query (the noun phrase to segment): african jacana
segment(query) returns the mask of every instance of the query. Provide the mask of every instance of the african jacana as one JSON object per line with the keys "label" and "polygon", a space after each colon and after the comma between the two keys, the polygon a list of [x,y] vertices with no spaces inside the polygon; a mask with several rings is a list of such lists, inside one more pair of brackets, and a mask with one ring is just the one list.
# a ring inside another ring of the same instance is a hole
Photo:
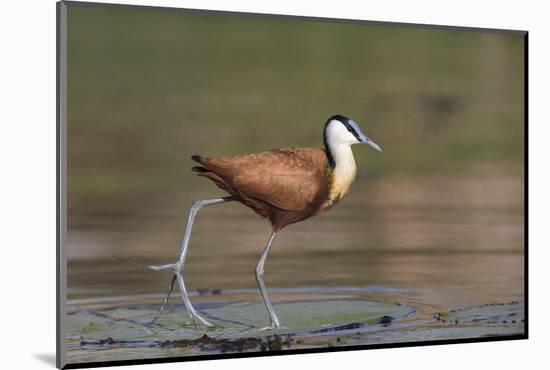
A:
{"label": "african jacana", "polygon": [[154,270],[174,269],[174,273],[170,282],[168,291],[154,321],[160,316],[177,279],[181,296],[190,316],[205,325],[213,325],[197,313],[190,301],[183,279],[183,268],[188,248],[190,236],[196,214],[201,207],[231,201],[239,201],[270,221],[272,225],[272,232],[255,270],[256,279],[270,318],[270,325],[266,328],[280,328],[280,323],[270,301],[263,279],[264,265],[277,232],[287,225],[304,220],[329,209],[346,195],[356,175],[356,166],[350,145],[361,143],[369,145],[377,151],[381,151],[380,147],[365,135],[354,121],[341,115],[335,115],[327,119],[324,130],[324,141],[325,149],[309,148],[294,148],[276,149],[256,154],[215,158],[195,155],[191,158],[202,165],[192,169],[200,175],[209,178],[220,188],[231,195],[227,197],[196,201],[192,205],[182,243],[178,261],[174,264],[147,266]]}

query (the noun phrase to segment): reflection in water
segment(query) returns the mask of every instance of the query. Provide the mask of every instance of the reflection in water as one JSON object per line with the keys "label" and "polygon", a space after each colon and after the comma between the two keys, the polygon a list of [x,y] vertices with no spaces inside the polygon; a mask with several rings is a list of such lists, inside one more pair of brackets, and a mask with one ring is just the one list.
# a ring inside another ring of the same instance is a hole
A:
{"label": "reflection in water", "polygon": [[[442,309],[523,299],[523,190],[519,168],[507,167],[494,172],[486,168],[458,175],[428,175],[420,177],[389,177],[370,179],[359,178],[348,198],[330,211],[312,219],[289,227],[280,234],[267,266],[265,278],[268,287],[350,286],[355,287],[380,286],[397,289],[391,297],[414,305],[427,315]],[[205,186],[204,190],[189,191],[178,198],[151,208],[148,213],[139,217],[108,217],[101,214],[69,230],[69,299],[156,293],[161,295],[169,278],[169,272],[153,272],[132,264],[116,262],[112,255],[148,263],[169,263],[176,258],[188,207],[192,199],[217,195],[216,189]],[[253,270],[269,232],[268,224],[242,205],[236,203],[207,208],[200,213],[193,233],[185,272],[189,290],[208,289],[239,289],[256,287]],[[372,298],[389,294],[373,291],[365,294]],[[199,296],[193,299],[200,301],[211,298]],[[278,292],[273,288],[273,299],[277,300]]]}
{"label": "reflection in water", "polygon": [[[67,183],[68,189],[68,290],[69,312],[109,306],[119,309],[147,304],[153,313],[166,288],[171,272],[152,272],[134,264],[117,262],[112,255],[149,264],[172,263],[176,258],[191,202],[221,195],[213,184],[190,173],[192,154],[215,156],[252,153],[277,147],[313,147],[321,145],[323,121],[337,112],[352,117],[385,151],[379,155],[365,148],[353,148],[359,173],[348,197],[328,212],[285,229],[277,237],[266,266],[265,280],[274,304],[320,299],[321,291],[337,301],[352,297],[368,301],[401,302],[415,308],[414,320],[434,322],[434,313],[486,304],[523,300],[523,256],[524,46],[521,34],[478,32],[301,21],[280,18],[216,17],[158,11],[141,12],[110,8],[69,6]],[[187,286],[198,309],[219,301],[261,304],[253,271],[271,230],[268,223],[240,204],[231,203],[202,209],[195,224],[185,270]],[[357,344],[518,333],[519,324],[495,333],[489,324],[482,333],[469,326],[443,333],[386,331],[354,339]],[[74,338],[73,349],[83,361],[160,356],[143,348],[124,348],[124,353],[89,352]],[[163,356],[177,356],[176,349],[163,349]],[[319,340],[310,346],[323,347],[328,343]]]}

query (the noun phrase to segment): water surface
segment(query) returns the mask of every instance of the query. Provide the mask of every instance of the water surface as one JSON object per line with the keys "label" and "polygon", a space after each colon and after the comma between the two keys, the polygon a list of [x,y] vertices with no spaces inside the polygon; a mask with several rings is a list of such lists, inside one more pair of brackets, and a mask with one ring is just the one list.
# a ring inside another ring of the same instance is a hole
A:
{"label": "water surface", "polygon": [[[524,44],[520,34],[351,24],[276,18],[187,14],[116,7],[103,8],[69,5],[67,196],[68,236],[68,361],[74,362],[336,346],[519,334],[523,333],[524,262],[523,189],[524,115]],[[336,113],[351,117],[385,152],[377,153],[365,146],[353,147],[359,175],[348,197],[329,212],[288,227],[278,235],[266,265],[265,280],[275,307],[289,327],[277,333],[258,332],[259,327],[268,323],[254,277],[254,269],[271,231],[268,223],[237,202],[201,209],[191,240],[185,271],[186,283],[196,307],[219,324],[213,332],[191,326],[179,299],[172,298],[160,326],[147,326],[161,300],[171,275],[169,271],[153,272],[131,263],[121,263],[112,255],[146,264],[172,263],[176,259],[189,207],[193,201],[224,195],[210,182],[191,173],[191,154],[218,156],[252,153],[279,147],[321,147],[324,120]],[[248,319],[238,317],[238,308],[246,309]],[[306,325],[309,312],[320,314]]]}
{"label": "water surface", "polygon": [[[500,169],[498,177],[484,169],[457,176],[390,177],[382,179],[359,179],[348,198],[327,213],[284,229],[275,243],[266,265],[265,280],[276,308],[291,325],[277,332],[262,332],[257,330],[268,324],[268,318],[255,285],[254,268],[269,234],[268,224],[239,203],[204,208],[198,216],[185,269],[186,282],[196,307],[219,326],[213,332],[192,325],[177,295],[173,296],[161,331],[140,328],[154,317],[170,277],[170,271],[152,272],[136,264],[121,262],[112,256],[148,264],[173,262],[177,255],[187,210],[184,198],[154,210],[151,215],[140,220],[113,218],[111,228],[104,224],[91,225],[69,232],[69,310],[76,321],[70,336],[69,357],[76,361],[88,361],[136,357],[131,348],[150,348],[140,356],[198,355],[221,352],[270,349],[270,335],[277,333],[290,342],[280,349],[307,348],[330,345],[349,345],[522,334],[524,284],[522,183],[516,179],[518,167]],[[312,324],[300,323],[299,318],[328,310],[337,315],[338,308],[358,300],[363,303],[354,315],[337,319],[323,316]],[[472,320],[450,319],[454,311],[479,309],[488,306]],[[121,336],[128,311],[138,320],[127,337]],[[227,335],[233,338],[248,338],[248,344],[227,344]],[[234,315],[247,306],[247,321]],[[197,340],[205,334],[209,337],[201,341],[168,343],[175,340]],[[121,319],[111,313],[127,308]],[[380,324],[383,316],[391,317],[389,325]],[[338,331],[321,334],[326,325]],[[396,313],[391,307],[407,307]],[[218,306],[218,313],[208,312]],[[382,305],[376,311],[372,305]],[[501,310],[511,306],[511,312]]]}

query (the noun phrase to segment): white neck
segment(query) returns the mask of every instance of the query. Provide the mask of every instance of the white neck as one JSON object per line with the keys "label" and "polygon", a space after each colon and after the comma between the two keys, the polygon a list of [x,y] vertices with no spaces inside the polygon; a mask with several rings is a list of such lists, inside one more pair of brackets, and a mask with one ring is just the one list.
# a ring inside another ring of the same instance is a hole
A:
{"label": "white neck", "polygon": [[330,146],[329,151],[330,149],[335,163],[335,171],[343,175],[348,174],[355,173],[356,169],[356,166],[352,150],[351,149],[351,145],[343,144],[338,144]]}
{"label": "white neck", "polygon": [[351,149],[351,145],[343,143],[339,143],[331,145],[326,149],[331,151],[330,152],[334,161],[333,176],[333,180],[331,192],[331,198],[341,199],[348,191],[356,176],[356,172],[357,170],[352,150]]}

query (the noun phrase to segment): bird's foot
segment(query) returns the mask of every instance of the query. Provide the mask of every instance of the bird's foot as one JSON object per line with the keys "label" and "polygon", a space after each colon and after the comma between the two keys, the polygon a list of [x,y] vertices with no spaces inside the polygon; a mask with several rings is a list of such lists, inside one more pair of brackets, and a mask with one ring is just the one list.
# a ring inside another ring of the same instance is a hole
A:
{"label": "bird's foot", "polygon": [[196,327],[200,325],[206,326],[208,328],[214,328],[215,326],[207,320],[198,314],[199,313],[194,312],[193,314],[190,314],[192,322],[193,322]]}
{"label": "bird's foot", "polygon": [[172,291],[174,284],[177,280],[179,287],[181,297],[185,304],[188,314],[195,325],[195,326],[202,325],[209,327],[214,327],[214,325],[197,313],[192,305],[186,290],[183,278],[183,261],[179,261],[173,264],[157,265],[147,265],[148,268],[155,271],[160,271],[169,269],[173,269],[173,276],[169,286],[168,292],[166,295],[157,315],[150,324],[153,324],[160,316],[164,307],[168,300]]}
{"label": "bird's foot", "polygon": [[182,326],[189,327],[195,327],[193,328],[197,329],[200,327],[205,327],[209,329],[215,328],[215,325],[214,325],[207,320],[200,316],[196,317],[194,317],[190,315],[189,319],[182,323]]}
{"label": "bird's foot", "polygon": [[278,323],[271,322],[270,325],[267,326],[259,329],[261,331],[268,331],[280,329],[285,328],[281,326],[280,323],[276,322]]}

